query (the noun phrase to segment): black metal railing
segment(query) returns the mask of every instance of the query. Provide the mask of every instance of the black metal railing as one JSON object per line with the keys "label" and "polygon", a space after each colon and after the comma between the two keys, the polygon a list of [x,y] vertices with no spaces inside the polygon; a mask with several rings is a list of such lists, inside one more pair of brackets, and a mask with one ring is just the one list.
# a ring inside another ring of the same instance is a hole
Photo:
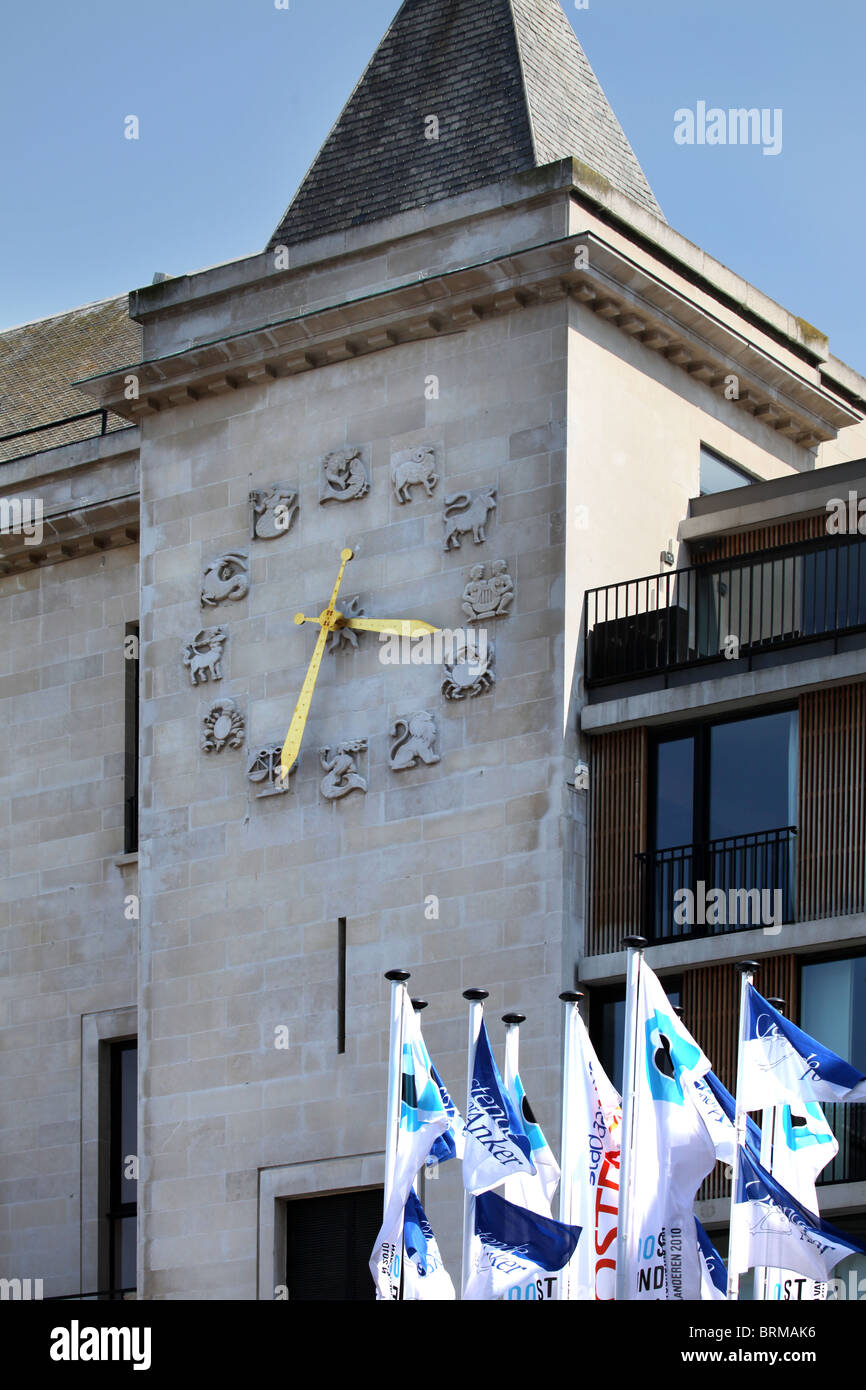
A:
{"label": "black metal railing", "polygon": [[866,537],[855,535],[808,541],[755,554],[657,574],[588,591],[585,600],[586,684],[590,685],[648,675],[722,659],[736,660],[768,649],[835,636],[866,628]]}
{"label": "black metal railing", "polygon": [[839,1152],[818,1178],[818,1185],[830,1185],[848,1182],[866,1181],[866,1104],[825,1103],[821,1104],[826,1118],[839,1144]]}
{"label": "black metal railing", "polygon": [[643,934],[653,944],[759,928],[774,929],[794,919],[794,840],[797,828],[789,826],[637,854]]}
{"label": "black metal railing", "polygon": [[[26,457],[30,453],[37,453],[57,446],[53,444],[44,444],[33,437],[67,428],[68,426],[90,420],[99,421],[99,429],[92,434],[82,438],[104,436],[108,431],[109,410],[98,408],[93,410],[72,415],[6,434],[0,436],[0,446],[15,440],[27,441],[32,440],[33,448],[24,450],[23,454],[16,453],[1,461],[10,462],[19,457]],[[126,422],[125,427],[130,427],[130,422]],[[79,442],[75,440],[62,442]]]}
{"label": "black metal railing", "polygon": [[44,1299],[45,1302],[64,1301],[117,1301],[126,1300],[130,1301],[135,1300],[136,1288],[132,1287],[124,1289],[104,1290],[85,1293],[54,1296]]}

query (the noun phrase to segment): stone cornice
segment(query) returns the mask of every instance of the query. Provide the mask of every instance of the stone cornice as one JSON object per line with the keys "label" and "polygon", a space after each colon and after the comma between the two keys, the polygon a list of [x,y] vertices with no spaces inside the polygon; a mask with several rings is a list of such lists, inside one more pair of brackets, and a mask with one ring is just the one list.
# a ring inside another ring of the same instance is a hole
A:
{"label": "stone cornice", "polygon": [[[88,396],[131,420],[220,394],[298,374],[402,344],[462,332],[474,323],[544,302],[571,297],[724,397],[729,376],[737,376],[738,397],[732,402],[807,449],[834,437],[839,429],[860,419],[858,412],[822,384],[819,369],[782,352],[777,356],[745,322],[737,326],[729,310],[716,314],[591,232],[510,253],[486,262],[414,280],[380,292],[300,312],[288,318],[78,383]],[[130,374],[138,378],[138,399],[126,400]],[[586,249],[585,263],[575,256],[579,246]]]}

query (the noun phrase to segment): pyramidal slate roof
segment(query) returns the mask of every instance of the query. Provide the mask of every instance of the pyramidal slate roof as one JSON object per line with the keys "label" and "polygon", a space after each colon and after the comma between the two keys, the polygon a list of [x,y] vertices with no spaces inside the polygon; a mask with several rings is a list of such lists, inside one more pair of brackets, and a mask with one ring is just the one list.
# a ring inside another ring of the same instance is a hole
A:
{"label": "pyramidal slate roof", "polygon": [[[290,244],[367,223],[496,182],[507,177],[564,158],[578,158],[643,207],[661,218],[661,209],[558,0],[405,0],[303,181],[268,245]],[[434,114],[439,120],[439,140],[425,139],[425,119]]]}

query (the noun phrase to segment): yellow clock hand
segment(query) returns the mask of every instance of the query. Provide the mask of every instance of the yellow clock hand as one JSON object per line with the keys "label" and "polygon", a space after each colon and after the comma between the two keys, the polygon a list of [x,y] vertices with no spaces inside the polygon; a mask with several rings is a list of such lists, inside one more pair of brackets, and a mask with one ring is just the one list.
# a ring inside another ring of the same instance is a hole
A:
{"label": "yellow clock hand", "polygon": [[397,635],[410,637],[422,633],[434,633],[441,630],[436,627],[421,620],[411,619],[379,619],[353,618],[340,625],[352,629],[364,631],[392,633]]}
{"label": "yellow clock hand", "polygon": [[309,665],[282,750],[280,771],[283,778],[287,777],[298,756],[310,708],[311,701],[328,638],[332,629],[327,625],[323,624]]}
{"label": "yellow clock hand", "polygon": [[[341,565],[329,604],[317,621],[322,625],[282,750],[280,771],[283,778],[287,777],[298,756],[308,716],[313,693],[321,665],[328,637],[336,625],[336,603],[346,566],[353,556],[351,549],[341,551]],[[299,625],[307,621],[302,614],[297,614],[294,621]]]}

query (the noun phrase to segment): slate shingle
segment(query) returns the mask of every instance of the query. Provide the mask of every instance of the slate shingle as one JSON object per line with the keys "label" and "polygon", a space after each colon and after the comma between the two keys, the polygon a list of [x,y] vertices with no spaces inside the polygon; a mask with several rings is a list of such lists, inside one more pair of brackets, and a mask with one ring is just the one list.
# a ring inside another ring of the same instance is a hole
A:
{"label": "slate shingle", "polygon": [[[0,436],[42,425],[92,410],[94,403],[74,387],[71,382],[137,362],[141,354],[141,328],[128,317],[128,295],[124,295],[0,332]],[[98,417],[45,430],[30,436],[0,443],[0,462],[100,434],[101,423]],[[126,426],[129,422],[109,414],[108,431]]]}
{"label": "slate shingle", "polygon": [[[557,0],[405,0],[298,190],[269,245],[292,244],[373,221],[447,197],[454,196],[561,158],[577,157],[654,215],[663,216],[640,166]],[[434,114],[439,119],[439,140],[424,139],[424,119]]]}

